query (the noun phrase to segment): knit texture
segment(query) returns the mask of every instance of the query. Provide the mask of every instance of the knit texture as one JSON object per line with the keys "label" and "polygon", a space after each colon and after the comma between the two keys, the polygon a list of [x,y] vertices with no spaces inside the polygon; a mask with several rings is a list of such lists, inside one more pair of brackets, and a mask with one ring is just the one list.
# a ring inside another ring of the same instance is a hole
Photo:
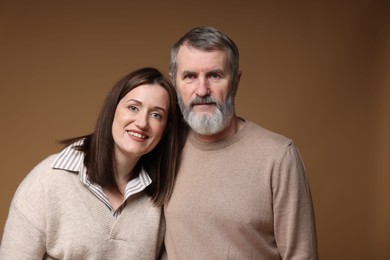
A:
{"label": "knit texture", "polygon": [[76,173],[50,168],[55,156],[53,155],[43,161],[33,169],[20,185],[13,199],[4,231],[0,252],[0,259],[14,260],[43,259],[129,259],[156,259],[161,247],[165,226],[161,212],[161,208],[153,206],[148,196],[143,192],[134,195],[129,198],[124,209],[118,217],[114,217],[110,210],[80,181]]}
{"label": "knit texture", "polygon": [[166,229],[165,243],[166,249],[164,259],[175,260],[224,259],[317,259],[317,243],[313,207],[306,173],[297,149],[290,139],[267,130],[247,120],[244,127],[233,136],[216,143],[200,143],[191,134],[184,149],[183,160],[171,199],[165,207]]}

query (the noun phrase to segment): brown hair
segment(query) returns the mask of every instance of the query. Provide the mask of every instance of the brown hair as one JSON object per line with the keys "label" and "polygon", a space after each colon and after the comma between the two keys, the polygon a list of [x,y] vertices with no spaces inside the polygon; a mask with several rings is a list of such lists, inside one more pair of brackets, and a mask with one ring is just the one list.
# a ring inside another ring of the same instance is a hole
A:
{"label": "brown hair", "polygon": [[176,92],[169,80],[165,77],[156,68],[141,68],[130,73],[117,82],[108,94],[104,102],[97,120],[93,134],[67,139],[60,142],[68,146],[77,140],[84,139],[83,144],[75,149],[82,150],[85,154],[84,163],[87,169],[88,176],[91,181],[105,187],[112,188],[118,190],[117,184],[114,177],[115,169],[114,141],[112,134],[112,125],[116,108],[119,102],[128,92],[137,87],[144,84],[156,84],[162,87],[168,92],[170,100],[167,127],[165,133],[156,147],[150,152],[142,156],[133,170],[131,176],[138,176],[142,166],[147,171],[153,182],[145,189],[151,197],[154,204],[160,206],[168,200],[172,192],[174,183],[180,160],[180,156],[187,130],[182,118],[177,102]]}

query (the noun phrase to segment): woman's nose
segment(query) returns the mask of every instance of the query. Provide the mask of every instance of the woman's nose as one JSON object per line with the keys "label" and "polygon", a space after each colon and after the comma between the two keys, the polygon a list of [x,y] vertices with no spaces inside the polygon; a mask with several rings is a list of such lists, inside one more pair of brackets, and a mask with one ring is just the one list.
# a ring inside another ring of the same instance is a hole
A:
{"label": "woman's nose", "polygon": [[142,114],[143,113],[140,113],[137,118],[135,122],[136,127],[140,128],[138,129],[146,130],[148,127],[148,123],[147,116]]}

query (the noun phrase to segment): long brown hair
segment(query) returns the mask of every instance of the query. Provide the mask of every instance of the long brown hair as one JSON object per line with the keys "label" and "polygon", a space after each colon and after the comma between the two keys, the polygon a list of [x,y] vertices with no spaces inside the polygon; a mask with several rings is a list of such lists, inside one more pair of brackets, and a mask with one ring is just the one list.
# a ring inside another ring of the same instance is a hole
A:
{"label": "long brown hair", "polygon": [[134,168],[131,176],[137,176],[142,167],[147,171],[153,182],[147,187],[146,191],[151,198],[155,205],[160,206],[168,200],[172,192],[177,172],[179,167],[181,151],[184,144],[184,140],[188,129],[182,119],[182,115],[178,106],[176,92],[169,80],[165,77],[157,69],[148,67],[136,70],[128,74],[115,84],[107,96],[104,102],[96,122],[94,132],[88,135],[68,139],[61,141],[62,144],[69,145],[78,140],[84,139],[83,145],[75,148],[85,153],[84,163],[87,169],[87,174],[91,182],[98,184],[102,186],[118,190],[114,175],[116,170],[115,165],[114,142],[112,134],[112,125],[114,118],[116,108],[119,102],[128,92],[137,87],[144,84],[156,84],[162,87],[168,92],[170,101],[167,126],[165,133],[156,147],[150,152],[142,156]]}

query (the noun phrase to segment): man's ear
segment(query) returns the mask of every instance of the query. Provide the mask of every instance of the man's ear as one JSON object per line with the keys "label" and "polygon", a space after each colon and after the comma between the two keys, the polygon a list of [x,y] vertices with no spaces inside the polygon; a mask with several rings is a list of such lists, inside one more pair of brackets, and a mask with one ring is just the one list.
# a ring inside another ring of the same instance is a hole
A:
{"label": "man's ear", "polygon": [[169,78],[173,84],[174,81],[171,73],[167,74],[169,75]]}
{"label": "man's ear", "polygon": [[238,77],[237,84],[238,85],[239,85],[242,73],[242,72],[240,69],[238,72],[238,75],[237,79]]}
{"label": "man's ear", "polygon": [[233,86],[233,91],[234,95],[233,96],[235,97],[237,92],[241,77],[242,73],[242,72],[240,69],[237,74],[237,78],[235,86]]}

